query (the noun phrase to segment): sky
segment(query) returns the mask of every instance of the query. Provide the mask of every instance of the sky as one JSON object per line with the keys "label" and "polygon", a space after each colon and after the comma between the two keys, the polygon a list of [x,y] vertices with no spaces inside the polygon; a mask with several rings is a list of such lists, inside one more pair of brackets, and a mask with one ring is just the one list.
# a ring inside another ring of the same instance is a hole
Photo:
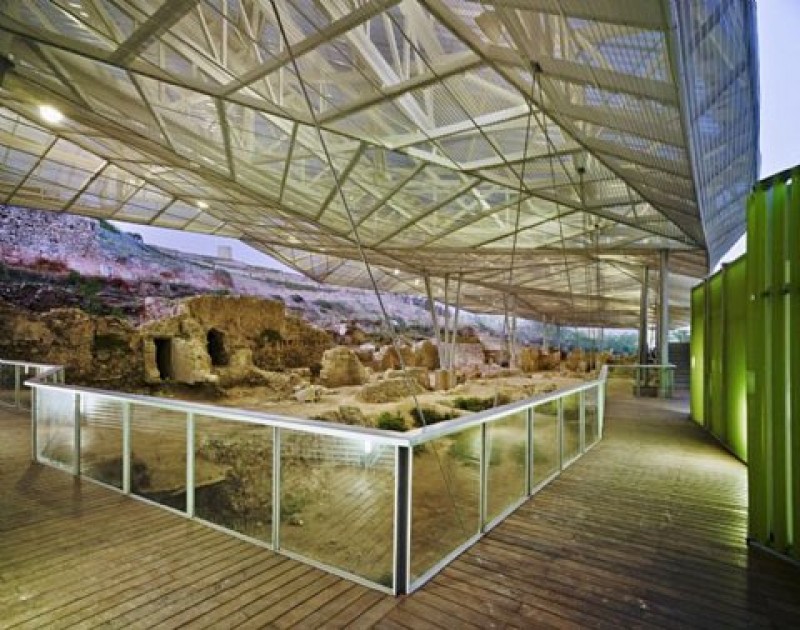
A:
{"label": "sky", "polygon": [[[764,178],[800,163],[800,87],[800,73],[796,68],[796,60],[800,58],[800,0],[759,0],[756,4],[757,8],[760,86],[760,153],[761,161],[759,179]],[[722,263],[734,260],[746,251],[746,235],[720,260],[717,269]]]}
{"label": "sky", "polygon": [[[795,69],[800,56],[800,0],[760,0],[756,3],[757,9],[760,83],[760,146],[761,160],[760,179],[800,163],[800,73]],[[141,234],[145,242],[190,252],[215,255],[219,245],[231,245],[235,259],[252,264],[288,270],[284,265],[236,240],[116,222],[123,230]],[[733,260],[746,250],[744,236],[722,260]]]}

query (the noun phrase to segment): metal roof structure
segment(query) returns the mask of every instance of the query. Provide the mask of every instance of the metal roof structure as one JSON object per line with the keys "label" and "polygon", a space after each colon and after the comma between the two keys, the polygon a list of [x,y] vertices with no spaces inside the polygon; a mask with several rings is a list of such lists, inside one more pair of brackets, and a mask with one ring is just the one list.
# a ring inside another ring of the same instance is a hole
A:
{"label": "metal roof structure", "polygon": [[[687,321],[690,277],[700,277],[744,231],[744,200],[757,176],[757,74],[753,0],[401,0],[7,0],[0,3],[0,203],[239,238],[319,281],[418,293],[429,283],[435,296],[442,297],[446,278],[463,282],[461,306],[477,311],[500,312],[512,301],[517,315],[565,323],[631,327],[638,319],[641,265],[657,266],[659,250],[669,249],[675,323]],[[54,106],[64,117],[48,116],[42,105]]]}

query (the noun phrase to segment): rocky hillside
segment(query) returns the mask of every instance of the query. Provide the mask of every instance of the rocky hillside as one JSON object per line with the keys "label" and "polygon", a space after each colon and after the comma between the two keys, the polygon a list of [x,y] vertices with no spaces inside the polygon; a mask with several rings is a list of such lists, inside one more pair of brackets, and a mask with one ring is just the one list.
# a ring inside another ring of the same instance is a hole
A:
{"label": "rocky hillside", "polygon": [[[76,306],[93,313],[123,315],[134,321],[143,319],[145,299],[155,297],[181,297],[205,293],[251,295],[282,300],[289,310],[322,327],[335,328],[345,321],[357,322],[362,328],[376,332],[381,328],[381,313],[374,294],[368,291],[317,283],[301,275],[247,265],[233,260],[190,254],[149,246],[138,236],[121,232],[105,221],[0,205],[0,299],[31,310],[44,311],[59,307]],[[430,316],[424,296],[388,294],[383,297],[389,312],[399,330],[431,334]],[[490,336],[502,334],[502,320],[498,317],[463,313],[460,322]],[[534,340],[541,336],[540,325],[526,321],[518,326],[521,340]]]}

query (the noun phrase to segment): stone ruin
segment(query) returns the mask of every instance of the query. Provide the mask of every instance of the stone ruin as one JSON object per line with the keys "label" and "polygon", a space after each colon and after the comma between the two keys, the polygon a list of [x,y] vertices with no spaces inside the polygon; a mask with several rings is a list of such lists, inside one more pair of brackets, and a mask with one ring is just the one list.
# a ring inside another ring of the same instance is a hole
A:
{"label": "stone ruin", "polygon": [[142,382],[143,365],[135,358],[141,356],[142,340],[138,331],[125,320],[107,316],[92,316],[79,309],[67,308],[54,309],[45,313],[36,313],[15,307],[0,300],[0,357],[5,359],[27,361],[66,366],[70,382],[108,388]]}
{"label": "stone ruin", "polygon": [[322,358],[322,366],[320,374],[320,381],[323,386],[331,388],[358,385],[362,385],[369,380],[369,372],[363,365],[354,351],[345,347],[339,346],[326,351]]}
{"label": "stone ruin", "polygon": [[33,313],[0,301],[0,357],[66,366],[68,382],[108,388],[133,389],[161,383],[214,383],[224,387],[243,385],[274,385],[278,378],[274,371],[310,367],[308,376],[321,367],[323,354],[333,344],[328,333],[286,313],[282,302],[250,297],[200,296],[171,302],[149,312],[163,317],[136,327],[125,319],[108,316],[93,316],[79,309],[54,309],[45,313]]}
{"label": "stone ruin", "polygon": [[145,381],[152,384],[166,381],[190,384],[209,382],[224,386],[269,384],[270,372],[292,368],[313,367],[320,369],[323,355],[332,343],[329,334],[286,312],[282,302],[250,297],[199,296],[180,301],[170,316],[147,323],[141,327]]}

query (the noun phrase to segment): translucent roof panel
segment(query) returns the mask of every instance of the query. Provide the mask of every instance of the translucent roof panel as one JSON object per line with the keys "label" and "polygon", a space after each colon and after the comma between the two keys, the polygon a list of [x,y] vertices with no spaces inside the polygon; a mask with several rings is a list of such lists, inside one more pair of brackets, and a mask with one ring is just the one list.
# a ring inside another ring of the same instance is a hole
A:
{"label": "translucent roof panel", "polygon": [[[700,276],[744,230],[744,199],[756,177],[758,101],[752,1],[703,2],[668,0],[352,0],[264,2],[260,0],[84,0],[77,2],[0,2],[0,54],[12,61],[0,84],[0,202],[238,237],[316,279],[388,290],[424,291],[424,276],[440,299],[446,277],[462,277],[465,307],[498,311],[512,294],[519,314],[565,322],[631,325],[638,310],[637,283],[642,265],[656,267],[659,249],[672,249],[674,273]],[[45,103],[61,110],[64,119],[47,122],[39,113]],[[368,275],[362,255],[375,270]]]}

